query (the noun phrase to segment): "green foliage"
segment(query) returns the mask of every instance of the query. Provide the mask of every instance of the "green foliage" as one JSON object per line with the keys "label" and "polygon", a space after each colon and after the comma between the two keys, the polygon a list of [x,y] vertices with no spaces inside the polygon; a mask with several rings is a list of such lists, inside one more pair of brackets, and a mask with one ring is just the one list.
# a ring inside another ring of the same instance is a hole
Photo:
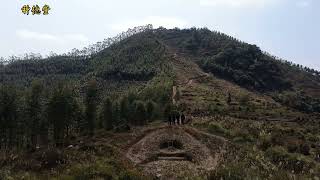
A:
{"label": "green foliage", "polygon": [[48,125],[45,121],[44,117],[43,116],[43,90],[44,92],[43,82],[40,81],[42,80],[34,80],[32,83],[30,92],[27,96],[26,101],[26,114],[28,125],[28,133],[30,137],[30,139],[31,145],[34,149],[37,144],[37,136],[41,134],[41,130],[43,134],[43,135],[47,137],[47,131]]}
{"label": "green foliage", "polygon": [[87,123],[88,133],[91,135],[93,135],[95,127],[96,117],[97,116],[96,113],[98,97],[97,91],[97,82],[94,80],[92,80],[88,82],[86,92],[85,103],[86,111],[85,109]]}
{"label": "green foliage", "polygon": [[166,104],[166,105],[164,109],[164,113],[166,117],[169,116],[173,109],[173,105],[170,103]]}
{"label": "green foliage", "polygon": [[91,179],[101,178],[106,179],[112,179],[113,175],[113,170],[112,166],[102,164],[101,162],[98,162],[93,165],[78,165],[72,168],[71,171],[71,176],[73,176],[72,179],[80,180]]}
{"label": "green foliage", "polygon": [[133,118],[134,120],[134,124],[139,125],[145,125],[147,122],[147,114],[144,103],[140,101],[136,101],[138,102],[135,102],[135,110]]}
{"label": "green foliage", "polygon": [[213,172],[210,174],[208,179],[212,180],[216,179],[233,180],[242,180],[246,179],[246,174],[244,172],[243,166],[239,165],[230,165],[230,166],[222,168],[220,168],[215,172]]}
{"label": "green foliage", "polygon": [[303,156],[296,154],[290,154],[283,148],[279,146],[277,146],[275,147],[270,148],[266,151],[266,155],[277,165],[281,168],[292,171],[295,173],[307,173],[311,168],[315,166],[315,165],[312,161],[308,159]]}
{"label": "green foliage", "polygon": [[17,131],[19,127],[18,114],[19,110],[18,107],[18,103],[17,92],[15,88],[10,86],[0,86],[0,131],[1,129],[0,136],[0,148],[11,148],[18,143],[17,140]]}
{"label": "green foliage", "polygon": [[155,114],[156,106],[156,105],[153,101],[149,101],[146,103],[146,107],[147,119],[150,121],[152,121],[155,116],[156,112]]}
{"label": "green foliage", "polygon": [[69,128],[76,116],[76,102],[74,98],[74,96],[71,89],[65,85],[61,83],[54,89],[54,90],[49,100],[47,108],[48,117],[48,121],[53,125],[54,140],[58,147],[64,143],[65,133],[68,134]]}
{"label": "green foliage", "polygon": [[128,98],[125,96],[121,98],[120,103],[120,109],[121,119],[122,119],[126,121],[130,120],[129,119],[130,113],[130,106]]}
{"label": "green foliage", "polygon": [[210,72],[217,76],[234,82],[242,86],[252,89],[263,91],[281,90],[290,88],[291,84],[282,76],[285,72],[280,62],[265,54],[256,46],[241,42],[231,37],[219,32],[214,31],[212,32],[205,28],[201,29],[191,28],[192,29],[178,30],[174,29],[170,30],[162,29],[158,30],[159,36],[167,43],[175,47],[177,47],[180,52],[196,57],[200,61],[196,61],[205,71]]}
{"label": "green foliage", "polygon": [[[0,147],[7,150],[28,145],[48,145],[42,141],[38,142],[38,136],[59,146],[68,140],[70,134],[75,135],[85,132],[93,136],[97,122],[97,106],[101,103],[99,120],[106,130],[118,129],[129,124],[136,125],[145,125],[147,121],[155,119],[164,113],[166,118],[181,111],[181,107],[171,105],[171,95],[175,72],[171,61],[177,57],[196,62],[204,71],[237,84],[250,90],[263,92],[265,96],[273,96],[274,100],[288,106],[307,113],[320,112],[319,89],[319,72],[310,69],[302,70],[300,66],[296,67],[270,56],[260,50],[257,46],[244,43],[224,34],[206,29],[200,29],[168,30],[161,28],[156,30],[136,34],[87,56],[80,56],[81,52],[76,51],[74,55],[55,56],[43,59],[34,57],[30,59],[12,61],[6,65],[0,64],[0,132]],[[241,146],[248,146],[258,141],[259,153],[265,155],[282,170],[298,173],[305,173],[313,167],[319,154],[315,144],[319,141],[318,134],[313,133],[308,136],[293,133],[292,138],[300,141],[291,143],[286,139],[289,135],[281,131],[262,137],[258,135],[261,129],[256,129],[243,125],[232,129],[221,122],[208,124],[205,128],[210,132],[229,139],[231,143]],[[124,171],[117,169],[109,162],[99,161],[92,165],[82,164],[71,167],[71,173],[65,176],[66,178],[83,179],[107,178],[120,179],[139,179],[134,172]],[[247,179],[259,177],[259,172],[254,170],[245,170],[251,162],[260,163],[261,159],[257,158],[245,164],[233,164],[221,167],[212,177],[216,179]],[[212,115],[228,113],[225,102],[230,105],[233,99],[239,100],[244,118],[248,118],[248,110],[252,110],[249,94],[242,94],[239,99],[228,94],[228,97],[210,104],[208,109]],[[0,178],[7,177],[7,171],[0,169]],[[100,103],[99,94],[110,97]],[[279,174],[279,178],[286,177],[287,173]],[[56,83],[61,81],[66,82],[55,87]],[[272,166],[266,163],[263,159],[263,166]],[[177,97],[184,95],[178,92]],[[32,175],[26,177],[32,179]]]}
{"label": "green foliage", "polygon": [[119,177],[119,180],[141,180],[142,178],[137,172],[129,171],[125,171],[121,173]]}
{"label": "green foliage", "polygon": [[111,130],[113,127],[113,108],[112,103],[110,98],[106,98],[103,102],[102,107],[101,114],[100,118],[101,116],[101,122],[102,120],[105,129],[107,130]]}
{"label": "green foliage", "polygon": [[271,137],[269,135],[265,135],[261,137],[260,136],[260,140],[259,147],[264,151],[268,149],[268,148],[272,146]]}
{"label": "green foliage", "polygon": [[142,100],[146,101],[151,100],[156,103],[162,105],[164,105],[171,101],[171,97],[172,91],[173,82],[172,78],[165,74],[160,74],[160,75],[152,80],[142,91],[140,97],[141,95]]}
{"label": "green foliage", "polygon": [[233,141],[239,143],[254,142],[255,140],[253,136],[247,131],[243,130],[238,130],[240,131],[233,132],[233,134],[232,134],[234,138],[233,137]]}
{"label": "green foliage", "polygon": [[215,123],[210,123],[208,127],[208,131],[213,134],[218,134],[227,136],[229,135],[229,131],[224,128],[219,124]]}
{"label": "green foliage", "polygon": [[214,115],[219,114],[224,114],[225,110],[224,106],[222,104],[218,103],[211,103],[208,108],[208,109],[210,113],[210,114]]}
{"label": "green foliage", "polygon": [[104,179],[109,180],[107,179],[132,180],[136,180],[141,179],[141,176],[136,172],[132,170],[122,169],[119,165],[119,164],[112,163],[108,161],[100,160],[99,160],[92,164],[80,164],[72,166],[69,173],[68,174],[61,177],[59,177],[59,179],[72,180],[76,180],[97,179]]}
{"label": "green foliage", "polygon": [[302,92],[298,92],[286,91],[287,92],[283,92],[280,94],[276,94],[272,97],[276,100],[290,107],[300,110],[304,112],[310,113],[315,112],[320,112],[320,99],[318,98],[314,98]]}
{"label": "green foliage", "polygon": [[240,105],[244,106],[248,106],[249,100],[250,102],[250,98],[249,94],[244,94],[240,97],[239,101],[240,103]]}
{"label": "green foliage", "polygon": [[115,127],[120,126],[122,122],[121,115],[121,110],[120,103],[117,101],[115,101],[112,106],[113,107],[112,114],[113,119],[112,117],[113,126]]}

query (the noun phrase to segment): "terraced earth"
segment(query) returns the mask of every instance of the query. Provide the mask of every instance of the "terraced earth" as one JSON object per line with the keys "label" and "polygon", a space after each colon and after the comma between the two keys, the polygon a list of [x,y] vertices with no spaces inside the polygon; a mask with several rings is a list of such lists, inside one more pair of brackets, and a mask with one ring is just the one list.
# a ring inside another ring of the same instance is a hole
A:
{"label": "terraced earth", "polygon": [[163,127],[155,129],[144,136],[140,137],[140,139],[129,148],[125,156],[132,161],[137,166],[142,168],[145,174],[151,174],[149,175],[165,179],[169,178],[186,177],[197,177],[202,176],[215,169],[218,165],[225,151],[225,146],[227,145],[227,141],[223,138],[205,133],[188,126],[163,126]]}

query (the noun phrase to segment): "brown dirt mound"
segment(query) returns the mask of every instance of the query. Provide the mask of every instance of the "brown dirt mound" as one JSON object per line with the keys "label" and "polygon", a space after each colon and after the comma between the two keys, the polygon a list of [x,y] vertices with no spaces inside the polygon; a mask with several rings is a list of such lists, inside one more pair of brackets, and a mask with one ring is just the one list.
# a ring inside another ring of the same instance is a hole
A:
{"label": "brown dirt mound", "polygon": [[[210,150],[204,141],[199,140],[200,135],[194,135],[199,132],[190,130],[190,128],[184,127],[170,127],[155,130],[143,137],[128,149],[126,156],[129,159],[137,165],[143,168],[144,173],[163,178],[199,176],[213,169],[217,166],[225,145],[225,140],[213,137],[206,137],[205,140],[209,142],[208,139],[215,139],[210,141],[210,143],[215,143],[215,148],[210,147]],[[168,148],[165,148],[164,144],[168,144]]]}

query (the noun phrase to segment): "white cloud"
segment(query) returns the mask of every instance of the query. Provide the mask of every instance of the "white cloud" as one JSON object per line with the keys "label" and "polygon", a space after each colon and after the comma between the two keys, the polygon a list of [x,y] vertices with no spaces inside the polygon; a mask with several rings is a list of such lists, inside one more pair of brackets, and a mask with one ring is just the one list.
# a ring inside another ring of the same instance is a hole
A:
{"label": "white cloud", "polygon": [[154,16],[150,16],[143,19],[137,20],[130,20],[126,22],[119,24],[115,24],[111,25],[112,30],[118,32],[127,30],[129,28],[148,24],[152,24],[154,28],[156,28],[160,26],[162,26],[166,28],[173,28],[177,27],[182,28],[186,27],[188,24],[186,21],[178,18],[172,17],[166,17]]}
{"label": "white cloud", "polygon": [[234,8],[241,7],[263,7],[270,4],[274,3],[282,0],[200,0],[200,5],[203,6],[221,6],[236,7]]}
{"label": "white cloud", "polygon": [[17,30],[16,33],[17,36],[22,39],[29,40],[48,41],[61,43],[70,42],[68,41],[86,42],[90,40],[84,35],[82,34],[69,34],[57,35],[45,33],[35,32],[29,30],[23,29],[21,30]]}
{"label": "white cloud", "polygon": [[310,6],[311,2],[307,0],[298,0],[300,1],[296,2],[296,6],[302,8]]}
{"label": "white cloud", "polygon": [[76,41],[84,42],[88,42],[89,40],[85,35],[81,34],[68,34],[63,36],[65,37],[63,38]]}
{"label": "white cloud", "polygon": [[50,34],[34,32],[28,30],[22,29],[24,30],[17,30],[16,32],[17,36],[23,39],[27,39],[42,40],[51,40],[55,41],[60,40],[55,36]]}

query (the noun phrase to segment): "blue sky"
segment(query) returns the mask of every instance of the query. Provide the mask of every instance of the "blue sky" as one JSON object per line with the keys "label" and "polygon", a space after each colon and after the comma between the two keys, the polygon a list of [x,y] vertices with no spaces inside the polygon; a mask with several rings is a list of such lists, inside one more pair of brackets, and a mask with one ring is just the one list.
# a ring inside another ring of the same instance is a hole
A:
{"label": "blue sky", "polygon": [[[263,50],[282,58],[320,70],[320,0],[314,0],[156,0],[118,0],[114,1],[106,0],[3,0],[0,9],[0,20],[1,24],[0,33],[0,56],[20,55],[30,52],[40,53],[46,55],[51,51],[57,53],[67,52],[74,48],[80,48],[115,35],[131,27],[152,23],[155,27],[162,26],[169,28],[178,27],[182,28],[193,27],[207,27],[212,30],[216,30],[226,33],[246,42],[256,44]],[[47,16],[27,16],[22,14],[20,8],[25,4],[50,5],[52,9]]]}

